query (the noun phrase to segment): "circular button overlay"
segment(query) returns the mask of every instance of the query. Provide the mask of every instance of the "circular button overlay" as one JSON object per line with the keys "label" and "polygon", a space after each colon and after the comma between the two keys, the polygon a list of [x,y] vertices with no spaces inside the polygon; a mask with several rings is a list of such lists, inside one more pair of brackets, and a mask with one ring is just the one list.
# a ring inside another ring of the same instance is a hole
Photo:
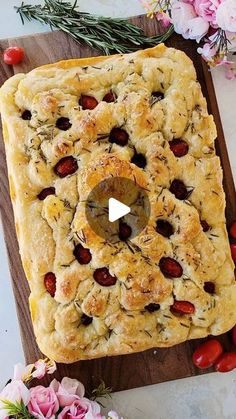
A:
{"label": "circular button overlay", "polygon": [[[91,191],[86,202],[86,217],[89,224],[95,233],[107,241],[114,244],[120,241],[127,241],[139,235],[148,223],[150,212],[150,203],[145,189],[141,187],[133,181],[129,179],[121,177],[111,177],[105,179],[96,185]],[[128,207],[129,212],[122,216],[122,212],[124,205]],[[108,220],[116,218],[116,220],[112,222]]]}

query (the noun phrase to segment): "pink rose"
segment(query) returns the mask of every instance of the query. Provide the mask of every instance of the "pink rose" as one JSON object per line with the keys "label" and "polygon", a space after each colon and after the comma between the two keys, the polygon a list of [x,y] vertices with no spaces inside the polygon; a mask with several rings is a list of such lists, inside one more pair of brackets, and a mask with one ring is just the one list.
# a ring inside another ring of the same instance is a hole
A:
{"label": "pink rose", "polygon": [[236,32],[236,1],[234,0],[224,0],[219,6],[216,12],[216,22],[221,29],[231,32]]}
{"label": "pink rose", "polygon": [[28,404],[30,397],[30,392],[21,380],[13,380],[13,381],[6,385],[6,386],[2,391],[0,394],[0,419],[9,417],[7,412],[4,408],[4,402],[5,400],[9,401],[13,403],[19,402],[23,402],[25,406],[26,405]]}
{"label": "pink rose", "polygon": [[214,56],[215,56],[216,52],[216,48],[209,43],[205,43],[201,49],[200,46],[197,50],[199,54],[201,54],[204,60],[209,61],[211,61]]}
{"label": "pink rose", "polygon": [[74,401],[71,406],[66,406],[58,416],[58,419],[105,419],[101,414],[101,409],[98,403],[93,401],[91,401],[85,398],[81,398]]}
{"label": "pink rose", "polygon": [[54,419],[55,415],[59,408],[59,403],[56,395],[52,387],[47,388],[42,386],[38,386],[30,389],[30,400],[28,405],[28,409],[31,414],[35,417],[39,419],[47,418]]}
{"label": "pink rose", "polygon": [[215,25],[216,23],[216,11],[220,4],[222,0],[195,0],[194,5],[197,15],[201,17],[205,20]]}
{"label": "pink rose", "polygon": [[84,397],[85,391],[83,384],[79,382],[79,381],[75,379],[71,379],[67,377],[64,377],[60,383],[56,380],[55,379],[51,382],[50,387],[53,388],[57,396],[59,403],[61,407],[70,406],[76,399]]}
{"label": "pink rose", "polygon": [[190,4],[185,3],[181,1],[174,1],[171,12],[172,22],[174,26],[175,32],[182,35],[186,34],[188,30],[188,24],[189,20],[194,18],[197,16],[194,7]]}

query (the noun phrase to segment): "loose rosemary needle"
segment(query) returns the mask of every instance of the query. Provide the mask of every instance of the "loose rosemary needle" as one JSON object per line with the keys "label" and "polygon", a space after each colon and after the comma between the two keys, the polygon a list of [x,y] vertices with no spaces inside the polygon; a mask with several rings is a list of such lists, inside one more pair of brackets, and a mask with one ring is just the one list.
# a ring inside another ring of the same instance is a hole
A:
{"label": "loose rosemary needle", "polygon": [[133,24],[129,23],[127,19],[103,17],[79,11],[77,5],[77,0],[73,5],[69,2],[61,0],[45,0],[43,5],[31,5],[22,3],[20,7],[15,7],[21,18],[24,25],[24,19],[31,20],[36,20],[42,23],[50,25],[51,29],[55,28],[60,29],[71,36],[79,43],[86,43],[91,47],[96,48],[102,51],[106,54],[115,53],[113,52],[125,53],[134,51],[141,47],[146,47],[155,45],[168,39],[173,34],[173,26],[171,26],[161,35],[149,37],[145,36],[141,28]]}

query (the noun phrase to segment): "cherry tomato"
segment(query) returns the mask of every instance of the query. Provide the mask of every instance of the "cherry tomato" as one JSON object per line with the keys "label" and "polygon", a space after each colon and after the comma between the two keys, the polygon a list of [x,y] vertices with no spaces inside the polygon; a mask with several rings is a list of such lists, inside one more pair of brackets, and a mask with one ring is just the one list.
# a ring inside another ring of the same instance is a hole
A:
{"label": "cherry tomato", "polygon": [[84,110],[87,109],[93,110],[98,104],[98,101],[93,96],[83,95],[82,95],[79,101],[80,107],[81,105]]}
{"label": "cherry tomato", "polygon": [[180,264],[174,259],[170,257],[163,257],[160,259],[159,266],[161,271],[165,277],[172,278],[177,278],[182,276],[183,272],[183,270]]}
{"label": "cherry tomato", "polygon": [[170,140],[169,145],[172,152],[173,152],[176,157],[181,157],[187,154],[189,149],[189,147],[187,143],[184,140],[180,139],[175,139],[171,141]]}
{"label": "cherry tomato", "polygon": [[24,49],[20,47],[14,46],[16,47],[10,47],[5,50],[3,54],[3,58],[5,63],[9,65],[14,65],[18,64],[23,60],[24,56]]}
{"label": "cherry tomato", "polygon": [[171,312],[175,314],[193,314],[195,311],[195,306],[191,303],[187,301],[180,301],[175,300],[173,304],[170,308]]}
{"label": "cherry tomato", "polygon": [[234,238],[236,239],[236,221],[234,222],[233,222],[230,228],[230,235]]}
{"label": "cherry tomato", "polygon": [[56,292],[56,277],[54,273],[53,272],[49,272],[45,274],[44,279],[44,284],[46,289],[51,296],[54,297]]}
{"label": "cherry tomato", "polygon": [[199,368],[203,369],[211,367],[217,360],[221,354],[222,354],[223,350],[222,346],[218,340],[214,339],[211,339],[201,344],[194,352],[192,357],[194,365]]}
{"label": "cherry tomato", "polygon": [[232,340],[235,346],[236,346],[236,325],[235,325],[232,330]]}
{"label": "cherry tomato", "polygon": [[232,244],[230,245],[231,251],[231,255],[234,262],[236,262],[236,244]]}
{"label": "cherry tomato", "polygon": [[54,168],[54,172],[61,178],[63,178],[69,175],[73,174],[77,171],[78,167],[77,160],[72,156],[66,156],[64,157],[58,161]]}
{"label": "cherry tomato", "polygon": [[114,286],[117,280],[116,276],[112,276],[109,271],[106,267],[101,267],[103,268],[98,268],[94,271],[93,276],[95,280],[99,285],[104,286]]}
{"label": "cherry tomato", "polygon": [[216,371],[221,372],[228,372],[236,368],[236,353],[230,352],[222,354],[215,364],[215,367]]}

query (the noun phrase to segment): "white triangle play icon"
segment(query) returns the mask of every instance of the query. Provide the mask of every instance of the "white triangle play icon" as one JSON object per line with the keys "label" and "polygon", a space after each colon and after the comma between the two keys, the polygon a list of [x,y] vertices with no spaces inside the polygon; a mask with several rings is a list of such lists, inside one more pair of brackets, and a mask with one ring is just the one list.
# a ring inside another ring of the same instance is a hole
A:
{"label": "white triangle play icon", "polygon": [[113,222],[128,214],[131,210],[130,207],[129,207],[121,202],[113,198],[110,198],[108,202],[109,204],[109,221],[112,222]]}

